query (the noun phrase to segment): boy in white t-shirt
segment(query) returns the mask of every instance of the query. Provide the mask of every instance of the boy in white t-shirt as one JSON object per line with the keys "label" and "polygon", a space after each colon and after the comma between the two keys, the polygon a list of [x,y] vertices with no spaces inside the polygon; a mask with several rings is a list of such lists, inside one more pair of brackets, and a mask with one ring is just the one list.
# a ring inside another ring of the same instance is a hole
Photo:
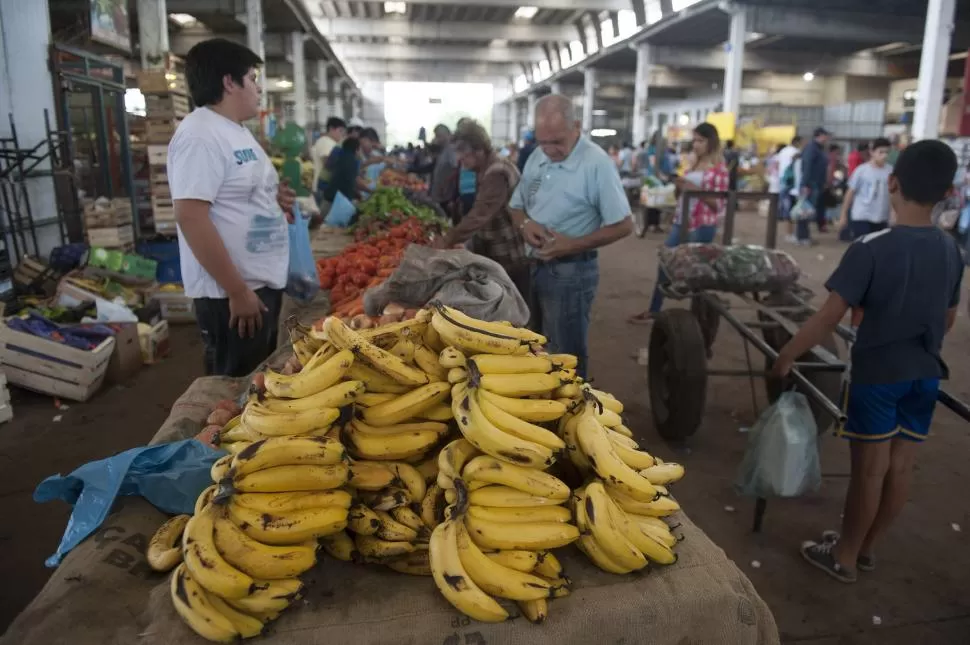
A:
{"label": "boy in white t-shirt", "polygon": [[840,229],[849,228],[853,239],[857,239],[886,228],[890,225],[891,206],[888,186],[889,178],[893,172],[893,166],[887,162],[891,143],[887,138],[878,138],[872,144],[869,162],[856,167],[849,180],[847,192],[843,201],[840,224]]}
{"label": "boy in white t-shirt", "polygon": [[206,374],[233,376],[248,375],[276,349],[277,326],[287,274],[289,255],[287,224],[296,194],[281,183],[264,149],[242,123],[259,115],[260,90],[255,77],[262,60],[248,48],[224,39],[211,39],[195,45],[186,55],[186,75],[195,110],[182,121],[169,145],[167,171],[177,219],[182,275],[186,295],[194,299],[194,309],[204,342]]}

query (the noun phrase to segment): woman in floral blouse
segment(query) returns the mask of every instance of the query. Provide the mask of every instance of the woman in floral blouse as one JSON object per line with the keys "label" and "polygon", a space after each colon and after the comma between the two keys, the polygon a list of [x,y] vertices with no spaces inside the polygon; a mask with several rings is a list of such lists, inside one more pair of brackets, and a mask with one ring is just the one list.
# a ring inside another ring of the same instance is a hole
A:
{"label": "woman in floral blouse", "polygon": [[[695,128],[693,134],[693,162],[686,170],[683,176],[675,179],[679,195],[686,191],[728,191],[729,174],[721,154],[719,137],[716,128],[708,123],[702,123]],[[689,214],[687,243],[713,243],[717,230],[717,224],[725,213],[726,200],[722,198],[691,199],[688,205]],[[663,269],[658,267],[658,283],[654,290],[649,310],[631,317],[628,321],[633,324],[647,324],[661,310],[663,303],[662,284],[668,281]],[[680,245],[680,229],[684,222],[683,201],[679,201],[677,218],[665,242],[666,247],[671,248]]]}

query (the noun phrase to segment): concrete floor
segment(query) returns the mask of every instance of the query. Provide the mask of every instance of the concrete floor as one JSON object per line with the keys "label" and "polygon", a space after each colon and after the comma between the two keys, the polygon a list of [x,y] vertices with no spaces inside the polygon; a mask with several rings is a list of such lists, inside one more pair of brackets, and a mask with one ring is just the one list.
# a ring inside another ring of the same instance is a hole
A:
{"label": "concrete floor", "polygon": [[[819,493],[806,498],[770,502],[763,533],[754,536],[750,530],[753,503],[734,494],[731,484],[745,447],[746,435],[738,431],[756,419],[747,378],[711,378],[702,426],[685,448],[665,445],[652,428],[646,388],[646,369],[635,362],[636,348],[646,345],[649,328],[628,326],[626,318],[646,305],[656,272],[656,251],[660,235],[642,240],[628,238],[601,256],[601,282],[591,332],[591,372],[599,387],[613,392],[627,404],[629,424],[640,434],[642,443],[660,456],[687,464],[688,475],[675,491],[689,516],[745,570],[774,613],[784,642],[817,645],[907,644],[966,645],[970,640],[970,552],[966,535],[970,530],[970,498],[953,492],[965,489],[965,458],[970,452],[970,427],[945,409],[938,412],[931,439],[920,456],[910,503],[878,552],[880,568],[853,585],[841,585],[804,564],[797,553],[798,544],[838,525],[849,470],[845,442],[827,435],[822,442],[823,486]],[[58,412],[49,398],[16,391],[14,420],[0,428],[0,578],[9,582],[0,587],[0,626],[5,627],[39,590],[49,575],[42,562],[55,548],[70,513],[64,504],[35,505],[29,495],[42,478],[146,442],[165,418],[169,406],[200,372],[200,347],[194,327],[175,327],[172,331],[172,356],[162,364],[143,370],[128,387],[107,389],[89,402]],[[970,323],[963,312],[944,349],[953,374],[946,389],[965,400],[970,399],[970,367],[961,360],[970,349]],[[829,236],[817,248],[793,250],[805,273],[803,283],[821,293],[820,284],[839,260],[844,247]],[[723,323],[715,345],[712,367],[744,368],[745,354],[738,335]],[[748,214],[738,223],[739,236],[746,242],[761,242],[764,220]],[[756,388],[758,412],[767,404],[760,382]],[[60,423],[51,422],[56,413],[64,415]]]}

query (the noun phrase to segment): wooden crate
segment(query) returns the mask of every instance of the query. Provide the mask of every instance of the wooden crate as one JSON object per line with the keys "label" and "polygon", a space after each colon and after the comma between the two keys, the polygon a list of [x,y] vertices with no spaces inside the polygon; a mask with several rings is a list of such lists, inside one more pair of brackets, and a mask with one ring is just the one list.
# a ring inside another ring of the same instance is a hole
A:
{"label": "wooden crate", "polygon": [[149,166],[149,181],[153,188],[158,185],[168,185],[167,166]]}
{"label": "wooden crate", "polygon": [[113,199],[109,205],[101,204],[94,202],[85,205],[83,218],[87,229],[96,228],[109,228],[131,223],[133,218],[130,199]]}
{"label": "wooden crate", "polygon": [[177,128],[181,122],[181,118],[175,119],[159,119],[149,118],[146,122],[146,131],[145,140],[151,144],[167,144],[174,135]]}
{"label": "wooden crate", "polygon": [[138,87],[144,95],[155,94],[174,94],[188,96],[187,82],[183,73],[173,69],[166,70],[160,69],[138,71],[137,77]]}
{"label": "wooden crate", "polygon": [[190,112],[189,101],[188,97],[176,94],[161,94],[159,95],[148,95],[145,97],[146,103],[146,115],[148,119],[168,119],[181,118],[185,116]]}
{"label": "wooden crate", "polygon": [[154,167],[157,166],[165,167],[167,164],[167,160],[168,148],[167,144],[150,144],[147,147],[149,165]]}
{"label": "wooden crate", "polygon": [[133,228],[131,224],[121,226],[101,228],[87,229],[87,237],[89,245],[104,248],[127,248],[133,244],[134,238]]}
{"label": "wooden crate", "polygon": [[48,295],[54,294],[62,274],[48,266],[43,261],[30,256],[24,256],[14,270],[13,277],[14,284],[19,291],[26,293],[42,293]]}
{"label": "wooden crate", "polygon": [[115,338],[108,338],[90,352],[11,329],[4,324],[0,324],[0,360],[9,383],[50,395],[78,401],[86,401],[101,388],[114,347]]}
{"label": "wooden crate", "polygon": [[163,319],[167,320],[170,323],[194,323],[196,318],[193,306],[193,299],[186,296],[183,291],[170,292],[158,291],[151,298],[160,304]]}

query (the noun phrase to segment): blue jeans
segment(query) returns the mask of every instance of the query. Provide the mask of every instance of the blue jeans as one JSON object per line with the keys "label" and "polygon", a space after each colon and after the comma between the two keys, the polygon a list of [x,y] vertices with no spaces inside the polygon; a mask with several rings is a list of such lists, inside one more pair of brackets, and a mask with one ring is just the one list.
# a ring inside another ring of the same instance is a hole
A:
{"label": "blue jeans", "polygon": [[[669,283],[669,279],[662,267],[658,264],[658,279],[652,297],[649,311],[653,314],[658,313],[662,308],[664,297],[661,289],[662,285]],[[717,232],[717,226],[702,226],[688,232],[687,243],[713,243]],[[672,248],[680,245],[680,224],[675,223],[672,227],[668,236],[664,243],[665,247]]]}
{"label": "blue jeans", "polygon": [[532,268],[533,299],[538,309],[538,321],[542,332],[548,339],[550,352],[574,354],[578,359],[577,373],[585,378],[587,374],[588,346],[588,331],[593,303],[599,280],[598,259],[593,258],[581,261],[540,263]]}

